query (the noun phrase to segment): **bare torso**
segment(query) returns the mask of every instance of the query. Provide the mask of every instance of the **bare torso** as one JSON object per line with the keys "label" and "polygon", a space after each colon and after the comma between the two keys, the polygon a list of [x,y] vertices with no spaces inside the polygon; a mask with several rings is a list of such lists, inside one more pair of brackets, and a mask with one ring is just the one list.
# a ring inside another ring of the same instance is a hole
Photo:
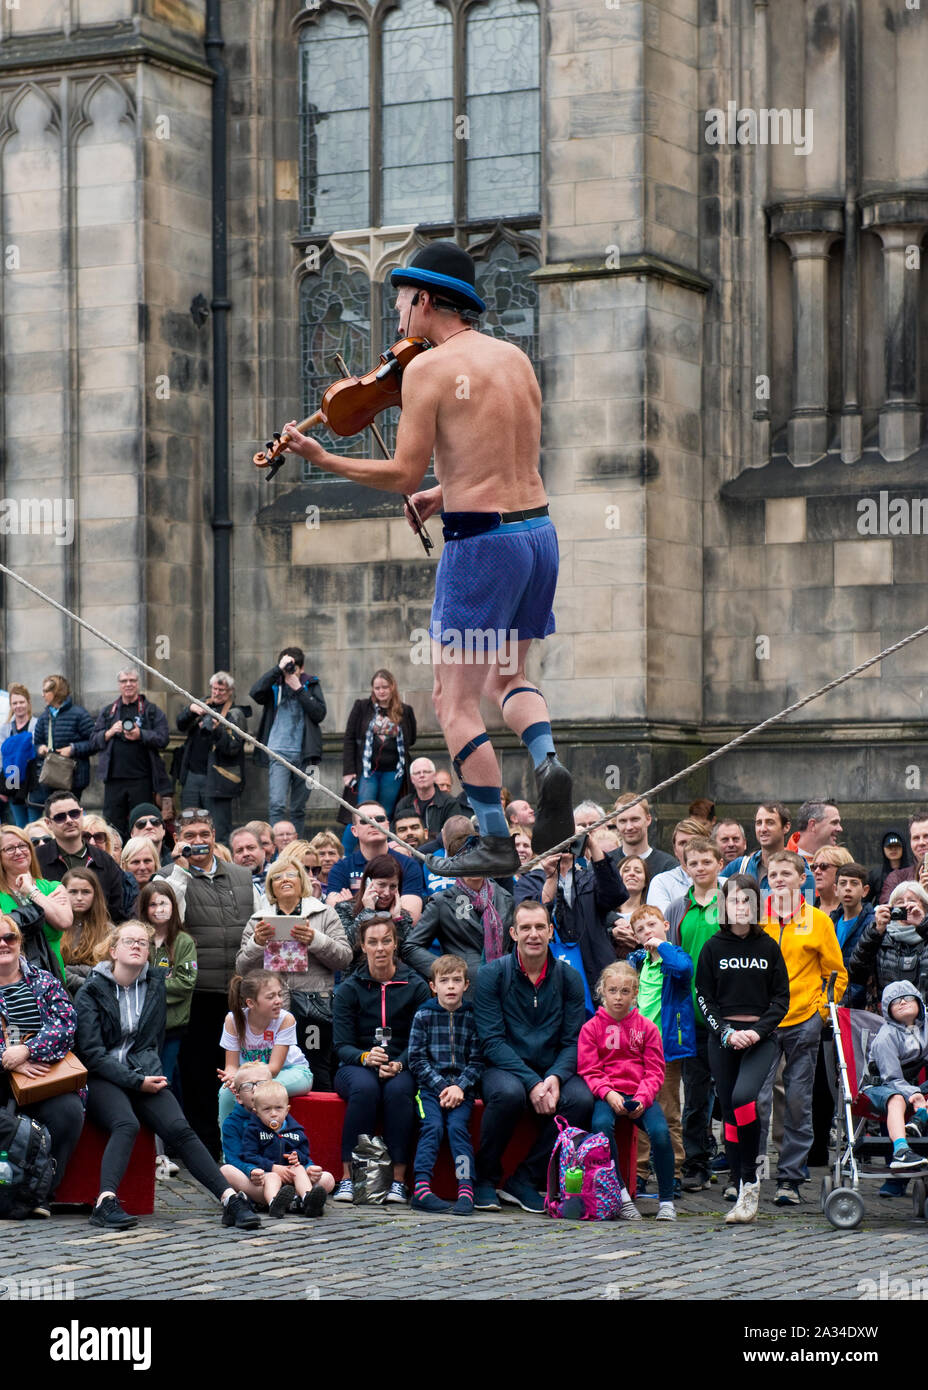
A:
{"label": "bare torso", "polygon": [[451,337],[416,360],[412,390],[423,388],[433,393],[436,401],[435,472],[442,488],[443,511],[521,511],[544,505],[547,499],[539,470],[541,393],[529,359],[518,347],[469,328]]}

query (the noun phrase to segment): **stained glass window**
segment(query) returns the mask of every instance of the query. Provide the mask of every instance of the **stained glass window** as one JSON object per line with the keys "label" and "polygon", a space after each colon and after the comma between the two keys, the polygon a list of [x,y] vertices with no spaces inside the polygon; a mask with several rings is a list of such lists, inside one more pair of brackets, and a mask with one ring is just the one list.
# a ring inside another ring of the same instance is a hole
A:
{"label": "stained glass window", "polygon": [[401,7],[387,12],[382,25],[382,226],[446,221],[453,216],[453,97],[452,21],[450,11],[431,0],[403,0]]}
{"label": "stained glass window", "polygon": [[[304,412],[308,416],[318,408],[325,389],[342,374],[332,358],[340,351],[352,373],[363,373],[371,367],[370,283],[361,271],[349,271],[339,259],[331,258],[320,273],[303,278],[300,293],[300,331],[301,373],[304,391]],[[369,432],[345,439],[317,427],[312,434],[332,453],[368,458],[372,452]],[[304,464],[304,476],[319,481],[332,477]]]}
{"label": "stained glass window", "polygon": [[367,25],[338,9],[329,9],[314,26],[303,28],[300,43],[300,197],[301,230],[326,232],[368,225],[369,219],[370,185],[369,82],[369,47]]}
{"label": "stained glass window", "polygon": [[487,311],[482,320],[487,332],[512,342],[527,354],[535,366],[538,356],[538,292],[536,283],[528,277],[539,265],[538,257],[518,254],[516,249],[503,240],[495,246],[487,258],[476,261],[476,277],[478,291],[487,304]]}
{"label": "stained glass window", "polygon": [[491,216],[516,216],[540,211],[539,171],[539,18],[536,5],[516,0],[489,0],[488,4],[473,7],[467,14],[466,69],[468,133],[467,146],[467,217],[473,219]]}

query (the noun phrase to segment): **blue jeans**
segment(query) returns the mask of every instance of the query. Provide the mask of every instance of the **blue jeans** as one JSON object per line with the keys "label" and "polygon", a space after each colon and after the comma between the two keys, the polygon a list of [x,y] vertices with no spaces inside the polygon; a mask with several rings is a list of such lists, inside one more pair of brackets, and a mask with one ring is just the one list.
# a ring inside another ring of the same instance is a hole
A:
{"label": "blue jeans", "polygon": [[[513,1180],[528,1182],[539,1191],[546,1185],[548,1164],[557,1134],[554,1116],[538,1115],[528,1098],[528,1089],[520,1078],[502,1068],[491,1066],[485,1070],[482,1082],[482,1095],[484,1108],[476,1166],[477,1181],[499,1186],[503,1173],[502,1159],[519,1119],[526,1114],[532,1120],[536,1131],[534,1143],[512,1176]],[[594,1099],[585,1081],[574,1074],[562,1086],[556,1113],[578,1128],[588,1129]]]}
{"label": "blue jeans", "polygon": [[415,1157],[414,1172],[416,1181],[431,1180],[434,1168],[446,1129],[456,1177],[459,1183],[463,1181],[474,1182],[474,1157],[469,1126],[474,1099],[465,1099],[457,1108],[443,1109],[439,1103],[437,1092],[420,1089],[417,1097],[421,1124],[420,1135]]}
{"label": "blue jeans", "polygon": [[[299,839],[303,836],[305,810],[309,797],[309,788],[304,780],[295,776],[284,765],[272,760],[268,769],[268,789],[269,801],[268,818],[272,825],[278,821],[288,819],[294,824]],[[308,769],[311,764],[303,761],[300,751],[291,754],[277,749],[293,765]]]}
{"label": "blue jeans", "polygon": [[[645,1130],[651,1143],[652,1161],[657,1179],[659,1200],[663,1202],[672,1202],[674,1195],[674,1155],[668,1127],[661,1106],[654,1101],[634,1123]],[[609,1136],[614,1159],[618,1160],[613,1135],[617,1116],[605,1099],[598,1099],[594,1106],[591,1129],[595,1132],[602,1131]],[[617,1171],[619,1166],[616,1160]]]}
{"label": "blue jeans", "polygon": [[[371,1136],[382,1134],[393,1164],[406,1165],[415,1123],[415,1083],[410,1073],[405,1070],[392,1078],[382,1080],[373,1069],[357,1064],[341,1064],[335,1078],[335,1091],[347,1104],[342,1133],[342,1162],[350,1164],[352,1151],[361,1133]],[[383,1121],[378,1129],[378,1115]]]}
{"label": "blue jeans", "polygon": [[179,1074],[175,1076],[182,1035],[179,1034],[173,1037],[166,1037],[163,1043],[161,1051],[161,1061],[163,1073],[167,1078],[169,1087],[181,1101],[179,1078]]}
{"label": "blue jeans", "polygon": [[[370,800],[378,802],[383,808],[388,817],[392,820],[393,812],[398,801],[403,779],[397,779],[394,771],[374,773],[367,777],[360,777],[358,781],[357,794],[357,804]],[[350,823],[346,828],[342,838],[342,844],[346,854],[350,854],[358,846]]]}
{"label": "blue jeans", "polygon": [[9,811],[12,818],[12,823],[19,828],[25,829],[29,822],[29,818],[30,807],[24,803],[15,803],[11,801],[8,804]]}

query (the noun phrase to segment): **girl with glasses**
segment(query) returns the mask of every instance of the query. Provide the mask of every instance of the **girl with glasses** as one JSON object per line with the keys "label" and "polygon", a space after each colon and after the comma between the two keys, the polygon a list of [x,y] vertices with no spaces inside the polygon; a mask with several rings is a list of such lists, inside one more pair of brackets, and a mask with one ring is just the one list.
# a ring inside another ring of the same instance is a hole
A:
{"label": "girl with glasses", "polygon": [[160,1054],[167,1018],[165,972],[150,965],[151,927],[131,919],[115,929],[97,951],[98,963],[78,996],[78,1053],[89,1071],[88,1114],[108,1135],[101,1164],[99,1196],[90,1219],[91,1226],[112,1231],[128,1230],[138,1222],[122,1208],[115,1194],[125,1173],[141,1123],[147,1124],[180,1157],[194,1178],[223,1203],[222,1226],[254,1229],[261,1224],[244,1195],[236,1194],[190,1126],[168,1084]]}

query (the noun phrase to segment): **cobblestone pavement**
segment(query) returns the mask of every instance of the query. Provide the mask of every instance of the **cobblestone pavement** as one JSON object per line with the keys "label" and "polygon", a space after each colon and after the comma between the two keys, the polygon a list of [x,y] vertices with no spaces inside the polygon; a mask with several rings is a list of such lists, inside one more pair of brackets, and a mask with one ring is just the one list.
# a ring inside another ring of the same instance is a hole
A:
{"label": "cobblestone pavement", "polygon": [[512,1209],[465,1218],[420,1215],[397,1207],[359,1209],[329,1203],[322,1220],[283,1218],[252,1234],[221,1229],[216,1203],[185,1175],[157,1185],[156,1213],[122,1236],[90,1229],[85,1210],[54,1216],[50,1221],[4,1224],[4,1246],[20,1278],[54,1286],[58,1296],[86,1300],[254,1298],[258,1289],[275,1298],[304,1299],[615,1299],[780,1300],[860,1299],[859,1280],[901,1277],[928,1291],[928,1243],[923,1222],[915,1222],[910,1201],[877,1199],[875,1183],[867,1186],[867,1213],[860,1228],[849,1232],[834,1231],[819,1210],[818,1193],[822,1170],[814,1170],[801,1208],[775,1209],[771,1182],[756,1225],[726,1228],[721,1184],[681,1200],[675,1225],[647,1219],[657,1203],[642,1198],[643,1223],[556,1223]]}

